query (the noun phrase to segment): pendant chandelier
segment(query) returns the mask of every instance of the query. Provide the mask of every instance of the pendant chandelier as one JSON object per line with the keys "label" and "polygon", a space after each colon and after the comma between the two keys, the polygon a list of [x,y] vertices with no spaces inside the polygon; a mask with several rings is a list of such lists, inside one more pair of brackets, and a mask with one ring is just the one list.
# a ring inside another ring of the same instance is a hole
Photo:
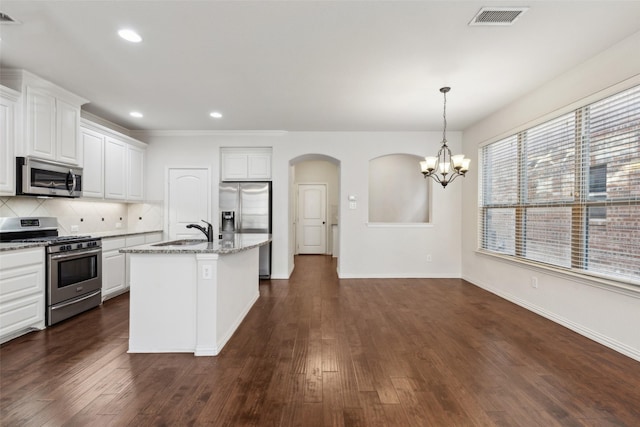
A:
{"label": "pendant chandelier", "polygon": [[439,90],[444,95],[444,107],[443,111],[444,127],[441,147],[435,157],[427,156],[425,160],[420,162],[421,170],[425,178],[430,177],[445,187],[459,176],[464,177],[470,166],[470,159],[465,158],[464,154],[452,155],[447,143],[446,136],[446,128],[447,124],[446,115],[446,94],[450,91],[451,87],[444,87]]}

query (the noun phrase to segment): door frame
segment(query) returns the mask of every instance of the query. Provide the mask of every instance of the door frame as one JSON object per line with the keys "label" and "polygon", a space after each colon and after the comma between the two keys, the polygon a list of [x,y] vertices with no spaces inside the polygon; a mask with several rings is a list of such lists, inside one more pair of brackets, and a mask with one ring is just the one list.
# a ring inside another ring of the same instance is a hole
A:
{"label": "door frame", "polygon": [[300,186],[305,185],[322,185],[325,189],[325,204],[324,206],[325,210],[324,214],[325,218],[325,250],[324,255],[330,254],[331,252],[330,238],[329,237],[331,229],[328,216],[329,206],[328,182],[299,182],[295,184],[296,191],[295,192],[295,224],[294,231],[295,235],[294,250],[294,254],[298,255],[300,233],[298,233],[299,221],[299,202]]}
{"label": "door frame", "polygon": [[[169,179],[171,170],[206,170],[207,180],[207,193],[208,191],[207,207],[209,218],[212,214],[212,208],[211,203],[212,197],[211,166],[165,166],[164,183],[164,217],[163,221],[164,225],[164,237],[169,239],[170,233],[169,224],[170,226],[169,211],[169,191],[170,183]],[[218,230],[217,217],[211,218],[214,230]]]}

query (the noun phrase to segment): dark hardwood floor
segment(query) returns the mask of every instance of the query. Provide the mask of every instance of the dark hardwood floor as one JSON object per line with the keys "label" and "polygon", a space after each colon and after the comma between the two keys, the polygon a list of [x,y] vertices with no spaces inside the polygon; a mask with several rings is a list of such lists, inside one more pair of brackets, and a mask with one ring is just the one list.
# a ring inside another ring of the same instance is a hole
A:
{"label": "dark hardwood floor", "polygon": [[120,296],[95,309],[46,330],[29,334],[0,346],[1,426],[96,426],[176,426],[199,425],[230,426],[456,426],[478,425],[529,426],[640,426],[640,364],[459,279],[337,280],[335,260],[324,256],[298,256],[291,280],[261,282],[259,300],[218,357],[195,357],[191,354],[128,354],[128,295]]}

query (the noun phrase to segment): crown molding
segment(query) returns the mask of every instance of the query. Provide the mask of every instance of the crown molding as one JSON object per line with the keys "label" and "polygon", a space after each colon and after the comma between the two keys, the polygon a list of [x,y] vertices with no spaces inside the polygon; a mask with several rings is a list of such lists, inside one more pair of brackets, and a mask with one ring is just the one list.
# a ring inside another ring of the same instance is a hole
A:
{"label": "crown molding", "polygon": [[132,137],[142,139],[146,137],[166,137],[187,136],[191,137],[198,136],[256,136],[277,137],[285,135],[289,132],[288,131],[280,130],[133,130],[129,132]]}

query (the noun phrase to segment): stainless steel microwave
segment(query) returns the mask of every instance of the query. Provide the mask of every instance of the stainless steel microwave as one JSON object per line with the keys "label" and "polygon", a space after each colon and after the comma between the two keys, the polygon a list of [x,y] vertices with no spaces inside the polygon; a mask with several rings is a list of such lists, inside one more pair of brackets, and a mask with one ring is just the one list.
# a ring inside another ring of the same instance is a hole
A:
{"label": "stainless steel microwave", "polygon": [[16,157],[16,195],[26,195],[60,197],[66,197],[73,198],[82,197],[82,168],[77,166],[29,157]]}

